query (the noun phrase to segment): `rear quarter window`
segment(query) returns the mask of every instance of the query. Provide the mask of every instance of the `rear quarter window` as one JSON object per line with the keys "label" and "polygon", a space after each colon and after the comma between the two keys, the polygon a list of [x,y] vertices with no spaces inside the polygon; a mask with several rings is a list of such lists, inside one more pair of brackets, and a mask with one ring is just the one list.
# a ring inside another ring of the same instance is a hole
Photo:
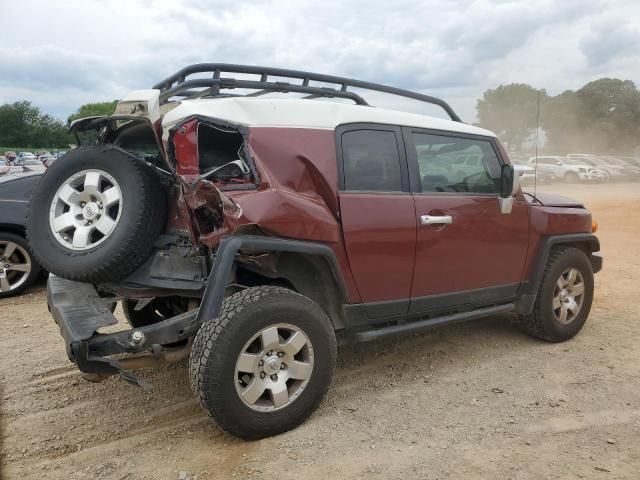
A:
{"label": "rear quarter window", "polygon": [[361,129],[348,131],[342,134],[342,152],[344,175],[344,189],[348,191],[365,191],[398,192],[402,191],[401,172],[401,162],[397,138],[394,131]]}

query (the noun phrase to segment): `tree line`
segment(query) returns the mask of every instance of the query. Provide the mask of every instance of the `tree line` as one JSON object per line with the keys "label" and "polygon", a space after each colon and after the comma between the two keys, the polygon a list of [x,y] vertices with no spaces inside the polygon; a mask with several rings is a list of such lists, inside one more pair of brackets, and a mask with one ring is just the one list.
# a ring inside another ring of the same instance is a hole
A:
{"label": "tree line", "polygon": [[[602,78],[588,83],[576,91],[568,90],[554,96],[548,95],[545,89],[537,89],[527,84],[515,83],[486,90],[476,105],[478,125],[496,132],[510,151],[515,152],[532,149],[537,124],[541,130],[539,143],[547,152],[566,153],[618,153],[633,154],[640,145],[640,93],[633,81],[608,78]],[[70,122],[81,117],[112,114],[118,101],[84,104],[64,122],[44,113],[36,106],[27,101],[20,101],[0,106],[0,145],[28,148],[51,147],[65,148],[76,141],[67,131]]]}
{"label": "tree line", "polygon": [[539,145],[547,152],[565,153],[622,154],[634,154],[640,146],[640,93],[633,81],[608,78],[602,78],[588,83],[576,91],[568,90],[554,96],[548,95],[544,89],[536,89],[529,85],[519,83],[504,85],[486,91],[476,104],[478,125],[494,131],[513,153],[533,149],[536,125],[541,128]]}
{"label": "tree line", "polygon": [[114,110],[117,101],[86,104],[82,106],[73,114],[69,116],[66,123],[61,120],[42,112],[40,108],[27,101],[20,101],[10,104],[0,105],[0,145],[7,147],[26,148],[66,148],[75,143],[75,138],[68,133],[68,126],[75,119],[90,116],[111,114]]}

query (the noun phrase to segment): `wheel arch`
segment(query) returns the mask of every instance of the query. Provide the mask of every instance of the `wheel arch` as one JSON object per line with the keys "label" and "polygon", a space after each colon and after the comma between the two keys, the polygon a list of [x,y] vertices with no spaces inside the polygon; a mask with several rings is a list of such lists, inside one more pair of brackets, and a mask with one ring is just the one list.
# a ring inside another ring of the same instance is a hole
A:
{"label": "wheel arch", "polygon": [[594,261],[594,253],[600,251],[600,244],[599,240],[595,235],[587,233],[577,233],[575,234],[552,235],[541,238],[535,262],[533,266],[526,285],[523,289],[519,300],[516,305],[516,313],[527,315],[532,312],[541,282],[543,277],[545,266],[553,248],[561,246],[579,248],[590,260],[595,274],[601,267],[601,260]]}
{"label": "wheel arch", "polygon": [[[345,327],[344,313],[341,306],[348,302],[348,295],[343,278],[333,251],[326,245],[313,242],[247,235],[225,237],[221,240],[196,322],[200,323],[215,318],[219,315],[227,286],[233,275],[235,268],[239,273],[250,272],[266,279],[270,279],[272,284],[283,281],[288,283],[293,289],[314,301],[326,312],[335,330],[339,330]],[[259,263],[243,262],[241,256],[248,252],[271,254],[273,260],[268,267]]]}

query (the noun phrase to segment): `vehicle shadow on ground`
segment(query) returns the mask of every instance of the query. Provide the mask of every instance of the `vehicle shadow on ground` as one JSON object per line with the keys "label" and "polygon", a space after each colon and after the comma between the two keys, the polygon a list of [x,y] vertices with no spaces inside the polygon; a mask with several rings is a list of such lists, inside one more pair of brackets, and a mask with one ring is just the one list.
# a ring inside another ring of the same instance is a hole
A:
{"label": "vehicle shadow on ground", "polygon": [[[414,366],[409,370],[420,375],[443,375],[457,364],[469,363],[471,357],[479,355],[492,357],[504,355],[518,344],[537,342],[523,334],[510,320],[508,314],[470,323],[436,328],[427,332],[393,339],[356,344],[347,344],[339,347],[336,375],[328,397],[333,407],[340,408],[358,401],[357,395],[363,394],[360,388],[363,384],[369,384],[377,389],[402,387],[404,383],[416,381],[413,375],[397,375],[392,371],[396,367]],[[135,418],[137,427],[128,434],[138,434],[146,432],[144,425],[154,425],[148,431],[175,430],[190,425],[200,424],[211,435],[221,435],[220,431],[204,413],[191,390],[188,375],[188,360],[174,365],[139,371],[140,375],[154,386],[152,390],[146,390],[130,385],[115,376],[99,384],[80,382],[77,387],[81,397],[93,397],[92,406],[98,417],[108,417],[113,411],[113,405],[121,402],[124,397],[127,404],[121,427],[124,431],[132,430],[125,420],[129,417]],[[331,415],[330,410],[321,409],[316,415]],[[390,367],[393,382],[389,383]],[[350,391],[354,396],[343,394]]]}

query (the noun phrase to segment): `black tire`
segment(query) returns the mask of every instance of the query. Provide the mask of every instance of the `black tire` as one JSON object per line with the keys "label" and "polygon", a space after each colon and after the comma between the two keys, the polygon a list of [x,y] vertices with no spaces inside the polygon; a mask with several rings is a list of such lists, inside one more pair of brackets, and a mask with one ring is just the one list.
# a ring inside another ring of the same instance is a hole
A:
{"label": "black tire", "polygon": [[[520,316],[520,324],[524,331],[533,336],[551,342],[561,342],[572,338],[580,331],[588,317],[593,300],[594,280],[591,264],[587,256],[582,250],[571,247],[559,247],[553,249],[548,259],[532,313],[525,316]],[[582,276],[584,285],[582,304],[577,314],[569,323],[561,323],[556,317],[553,307],[553,297],[556,284],[563,272],[573,267],[578,270]]]}
{"label": "black tire", "polygon": [[[35,257],[45,269],[60,277],[72,280],[92,283],[115,282],[134,272],[150,255],[155,240],[164,228],[166,217],[166,196],[158,177],[145,163],[110,145],[98,145],[76,149],[66,154],[63,161],[56,162],[46,171],[32,198],[27,219],[27,235]],[[122,192],[120,218],[114,229],[104,241],[89,249],[75,250],[64,245],[55,238],[50,222],[50,207],[58,189],[73,175],[88,169],[96,169],[111,175],[118,183]]]}
{"label": "black tire", "polygon": [[[0,298],[3,298],[19,294],[34,283],[38,279],[41,274],[42,270],[38,262],[33,256],[25,238],[16,234],[7,232],[0,232]],[[30,264],[30,272],[15,271],[9,268],[5,274],[2,266],[5,252],[8,245],[13,244],[18,246],[7,259],[9,264],[23,264],[23,261]]]}
{"label": "black tire", "polygon": [[[203,407],[219,426],[236,436],[246,439],[256,439],[278,434],[296,427],[306,420],[317,408],[327,391],[332,379],[336,358],[336,340],[332,325],[324,311],[310,299],[285,288],[272,286],[261,286],[246,289],[226,299],[219,318],[204,323],[196,336],[190,358],[190,372],[191,384]],[[305,388],[294,400],[279,409],[267,412],[254,410],[242,401],[236,387],[236,362],[245,345],[255,334],[268,327],[283,323],[292,325],[302,330],[311,342],[314,354],[313,368]]]}

